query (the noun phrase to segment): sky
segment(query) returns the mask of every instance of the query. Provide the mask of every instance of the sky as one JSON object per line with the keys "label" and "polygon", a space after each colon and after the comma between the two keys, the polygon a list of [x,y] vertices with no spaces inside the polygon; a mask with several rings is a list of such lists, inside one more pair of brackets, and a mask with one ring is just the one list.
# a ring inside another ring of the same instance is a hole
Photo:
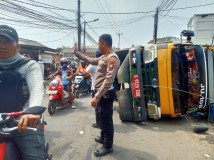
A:
{"label": "sky", "polygon": [[[113,39],[113,47],[127,48],[133,45],[144,45],[149,41],[153,39],[154,17],[155,12],[154,12],[162,0],[81,0],[81,20],[82,26],[84,21],[89,22],[86,27],[86,30],[97,42],[100,35],[106,33],[111,34]],[[57,28],[53,29],[53,25],[43,28],[41,26],[33,27],[29,25],[26,21],[32,22],[37,20],[27,18],[23,15],[19,15],[3,10],[0,6],[0,24],[6,24],[12,26],[17,30],[19,37],[32,40],[39,42],[48,47],[56,49],[58,47],[66,46],[73,47],[74,41],[77,41],[77,31],[75,28],[77,26],[77,15],[75,11],[77,10],[77,0],[5,0],[1,0],[0,3],[12,2],[45,14],[49,14],[58,18],[72,20],[74,21],[66,21],[66,24],[74,27],[74,28],[66,29]],[[205,0],[201,1],[197,0],[177,0],[172,10],[163,12],[159,17],[158,30],[158,37],[172,36],[180,38],[180,33],[183,29],[187,29],[187,23],[194,14],[214,13],[214,0]],[[39,4],[35,2],[38,2],[73,11],[36,7],[25,3],[34,4]],[[96,45],[86,39],[86,46]],[[206,4],[211,4],[206,6],[196,7],[193,6],[205,5]],[[121,14],[102,14],[104,13],[123,13]],[[97,18],[99,18],[99,20],[95,22],[90,22]],[[120,39],[120,45],[119,42],[119,38],[118,33],[121,34]],[[194,7],[195,8],[187,8],[188,7]],[[187,9],[178,9],[180,8],[185,8]],[[82,37],[82,43],[83,41],[83,35]],[[20,21],[20,19],[25,21]]]}

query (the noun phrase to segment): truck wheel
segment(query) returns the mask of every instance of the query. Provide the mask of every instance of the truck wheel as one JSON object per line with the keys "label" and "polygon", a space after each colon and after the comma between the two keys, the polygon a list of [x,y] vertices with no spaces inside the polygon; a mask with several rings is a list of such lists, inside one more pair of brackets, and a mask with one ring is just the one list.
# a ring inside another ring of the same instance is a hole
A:
{"label": "truck wheel", "polygon": [[131,107],[127,105],[128,106],[123,107],[119,109],[119,116],[122,121],[127,122],[134,122],[134,116],[132,108],[132,105]]}
{"label": "truck wheel", "polygon": [[117,109],[117,110],[119,114],[120,119],[123,121],[129,122],[133,122],[134,121],[134,117],[132,98],[131,89],[129,88],[127,89],[125,89],[118,91],[117,96],[118,94],[118,101],[119,105]]}
{"label": "truck wheel", "polygon": [[120,120],[123,121],[124,117],[123,119],[123,116],[122,112],[119,105],[117,108],[117,111],[119,115]]}
{"label": "truck wheel", "polygon": [[49,101],[48,106],[48,111],[51,117],[55,112],[56,108],[56,104],[55,101]]}

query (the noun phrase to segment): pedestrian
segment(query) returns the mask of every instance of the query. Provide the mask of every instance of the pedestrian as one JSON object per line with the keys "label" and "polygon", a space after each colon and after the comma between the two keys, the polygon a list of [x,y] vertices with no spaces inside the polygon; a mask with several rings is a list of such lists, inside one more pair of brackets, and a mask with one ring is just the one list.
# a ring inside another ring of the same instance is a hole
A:
{"label": "pedestrian", "polygon": [[188,36],[187,39],[186,43],[193,44],[191,40],[191,36]]}
{"label": "pedestrian", "polygon": [[[90,65],[86,68],[86,72],[90,74],[91,74],[92,83],[91,84],[91,88],[92,98],[94,98],[95,94],[95,90],[94,83],[95,75],[97,71],[97,65],[93,65],[89,64]],[[96,123],[92,124],[92,127],[96,128],[100,128],[100,119],[98,109],[98,107],[96,107],[95,110],[95,117]],[[99,49],[98,49],[95,54],[96,54],[96,56],[97,58],[101,56],[102,56],[102,55]]]}
{"label": "pedestrian", "polygon": [[56,72],[57,70],[56,64],[55,60],[52,60],[52,65],[51,63],[50,68],[51,74]]}
{"label": "pedestrian", "polygon": [[[25,108],[36,106],[41,106],[43,102],[43,97],[44,93],[42,72],[38,63],[30,58],[26,58],[19,53],[20,46],[18,43],[19,40],[18,35],[15,29],[9,26],[5,25],[0,25],[0,82],[5,82],[0,87],[0,113],[5,113],[17,111],[21,111]],[[40,121],[41,115],[26,114],[21,116],[18,125],[18,130],[20,131],[15,131],[11,134],[7,135],[8,139],[12,139],[16,144],[21,155],[21,160],[45,160],[45,153],[44,149],[45,147],[44,134],[42,129],[42,125]],[[30,127],[36,127],[38,131],[27,130],[27,126]]]}
{"label": "pedestrian", "polygon": [[118,70],[120,65],[120,61],[118,57],[115,53],[112,53],[112,39],[111,35],[107,34],[104,34],[99,37],[99,47],[100,51],[103,55],[101,57],[97,58],[92,58],[88,57],[81,53],[77,52],[77,43],[74,44],[74,54],[80,59],[86,62],[87,63],[94,65],[98,65],[97,74],[96,72],[94,81],[95,91],[95,95],[91,102],[91,105],[95,108],[97,107],[99,112],[100,118],[100,127],[101,129],[100,136],[96,137],[95,140],[97,142],[103,144],[103,146],[95,151],[94,154],[95,156],[100,157],[113,152],[113,140],[114,134],[113,117],[112,119],[113,111],[113,103],[115,96],[115,91],[113,85],[114,78]]}

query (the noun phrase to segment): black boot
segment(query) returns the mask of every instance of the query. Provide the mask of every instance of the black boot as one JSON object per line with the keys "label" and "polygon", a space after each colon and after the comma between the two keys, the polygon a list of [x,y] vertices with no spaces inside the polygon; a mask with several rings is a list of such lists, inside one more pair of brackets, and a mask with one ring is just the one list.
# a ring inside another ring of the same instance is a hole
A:
{"label": "black boot", "polygon": [[113,148],[110,148],[108,149],[103,146],[99,149],[95,150],[94,154],[96,157],[100,157],[108,154],[113,153]]}
{"label": "black boot", "polygon": [[101,138],[100,136],[96,136],[98,137],[95,137],[95,141],[99,143],[104,144],[104,138]]}
{"label": "black boot", "polygon": [[91,125],[93,126],[91,127],[96,128],[100,128],[100,126],[96,123],[95,123]]}

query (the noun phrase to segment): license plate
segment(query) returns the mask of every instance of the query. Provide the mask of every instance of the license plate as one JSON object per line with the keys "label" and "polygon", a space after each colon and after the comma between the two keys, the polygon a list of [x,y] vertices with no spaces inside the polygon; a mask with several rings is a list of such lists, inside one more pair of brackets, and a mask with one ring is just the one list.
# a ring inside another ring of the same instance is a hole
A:
{"label": "license plate", "polygon": [[57,94],[57,91],[46,91],[46,94],[50,95],[51,94]]}
{"label": "license plate", "polygon": [[140,98],[141,96],[140,87],[140,83],[139,76],[137,75],[132,75],[131,79],[132,81],[132,89],[133,97],[136,98]]}

